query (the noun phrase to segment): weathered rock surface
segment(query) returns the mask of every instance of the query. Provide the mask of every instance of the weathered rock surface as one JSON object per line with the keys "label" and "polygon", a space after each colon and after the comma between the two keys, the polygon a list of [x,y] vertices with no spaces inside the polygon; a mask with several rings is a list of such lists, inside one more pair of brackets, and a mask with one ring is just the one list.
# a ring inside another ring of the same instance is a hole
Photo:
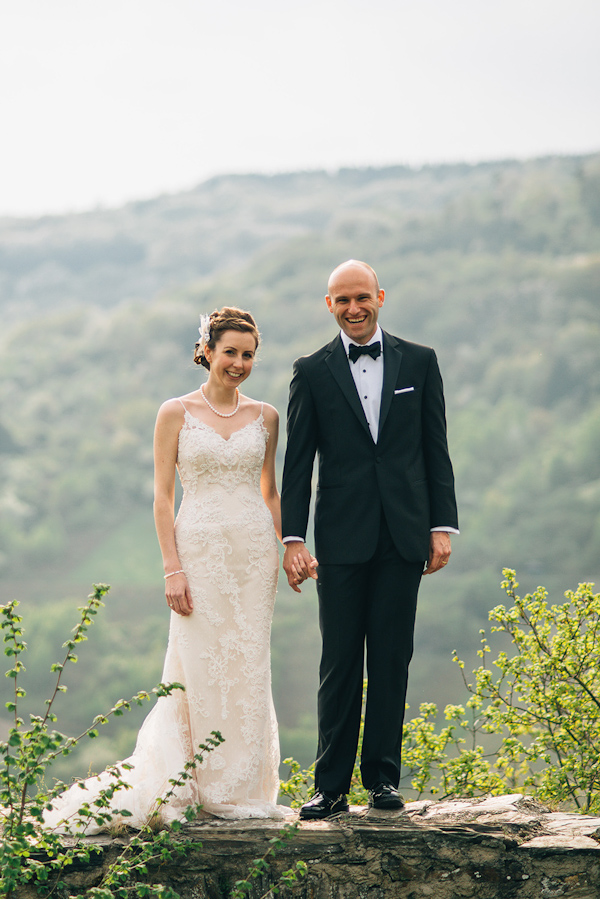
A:
{"label": "weathered rock surface", "polygon": [[[458,899],[469,897],[480,899],[593,899],[600,896],[600,818],[555,812],[517,794],[483,799],[409,803],[403,812],[381,812],[353,806],[349,814],[321,822],[302,822],[298,834],[277,853],[271,865],[271,876],[257,883],[254,897],[262,897],[282,873],[301,859],[308,864],[308,875],[296,886],[282,889],[281,895],[309,899]],[[220,821],[210,818],[186,828],[186,834],[201,841],[203,847],[175,865],[155,871],[157,881],[170,884],[184,899],[225,899],[236,881],[245,877],[252,860],[265,855],[271,838],[282,828],[279,821]],[[82,891],[98,883],[103,869],[119,854],[125,840],[102,836],[88,839],[97,849],[89,865],[71,873],[67,880]]]}

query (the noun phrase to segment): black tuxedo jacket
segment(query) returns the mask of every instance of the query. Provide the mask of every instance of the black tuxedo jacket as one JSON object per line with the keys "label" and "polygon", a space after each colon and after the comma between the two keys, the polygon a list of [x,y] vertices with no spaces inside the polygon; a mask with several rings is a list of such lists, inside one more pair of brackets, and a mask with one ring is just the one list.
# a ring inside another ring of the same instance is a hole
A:
{"label": "black tuxedo jacket", "polygon": [[383,331],[384,371],[378,440],[374,443],[363,411],[340,336],[316,352],[295,361],[288,406],[288,434],[282,488],[283,536],[305,536],[307,531],[314,459],[318,454],[319,468],[315,513],[315,555],[322,564],[344,564],[367,561],[375,551],[382,509],[399,553],[409,561],[427,560],[431,527],[439,526],[458,527],[453,474],[447,446],[445,411],[442,380],[434,350],[393,336]]}

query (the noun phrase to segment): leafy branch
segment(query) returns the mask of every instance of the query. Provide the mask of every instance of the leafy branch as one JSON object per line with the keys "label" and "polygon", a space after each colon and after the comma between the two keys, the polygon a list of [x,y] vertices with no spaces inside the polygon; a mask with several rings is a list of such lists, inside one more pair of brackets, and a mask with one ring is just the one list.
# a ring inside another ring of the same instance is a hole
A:
{"label": "leafy branch", "polygon": [[[299,828],[299,822],[287,824],[280,830],[279,834],[269,840],[269,847],[262,857],[254,860],[245,879],[237,881],[233,890],[230,895],[230,899],[246,899],[253,887],[253,881],[270,872],[270,863],[276,851],[284,848],[286,843],[295,837]],[[279,893],[282,885],[291,885],[306,875],[308,870],[306,863],[298,859],[295,866],[283,872],[276,883],[271,886],[259,899],[266,899]]]}
{"label": "leafy branch", "polygon": [[[6,676],[14,681],[14,696],[5,705],[15,718],[6,742],[0,743],[0,830],[0,895],[10,898],[18,887],[31,883],[45,896],[55,889],[65,889],[64,873],[75,861],[84,862],[89,859],[90,849],[80,842],[65,848],[59,834],[45,823],[45,811],[51,808],[51,802],[66,786],[60,782],[47,791],[42,784],[49,763],[60,754],[68,755],[84,737],[96,737],[98,726],[155,696],[162,697],[184,687],[180,684],[161,684],[149,691],[141,691],[129,700],[120,699],[108,713],[96,716],[91,724],[79,737],[68,738],[52,728],[57,719],[54,708],[57,697],[66,690],[61,681],[65,665],[78,662],[75,647],[87,639],[86,632],[109,589],[106,585],[96,585],[69,639],[63,644],[66,651],[63,661],[50,666],[56,678],[43,715],[31,715],[28,727],[19,715],[19,703],[27,694],[18,681],[24,669],[21,657],[27,646],[23,638],[22,620],[17,611],[18,602],[14,601],[0,607],[5,655],[12,661]],[[170,780],[167,792],[156,800],[154,811],[147,823],[131,841],[105,874],[101,885],[87,894],[104,898],[129,895],[176,897],[171,888],[143,883],[138,879],[147,873],[150,863],[162,864],[201,845],[193,841],[180,839],[181,822],[173,822],[169,829],[161,829],[161,809],[193,775],[193,770],[224,740],[218,732],[213,732],[175,778]],[[98,827],[110,826],[116,815],[126,819],[131,814],[125,809],[113,808],[115,794],[130,787],[121,772],[131,765],[124,764],[106,769],[111,781],[90,801],[84,801],[69,823],[82,833],[91,822]],[[184,820],[193,820],[201,807],[193,804],[183,811]]]}
{"label": "leafy branch", "polygon": [[[580,584],[576,591],[567,591],[563,604],[549,605],[547,591],[542,587],[522,598],[517,595],[516,572],[505,568],[503,587],[513,606],[497,605],[489,614],[493,633],[506,634],[512,642],[512,654],[499,648],[490,666],[486,660],[492,656],[492,647],[483,630],[479,667],[474,670],[475,680],[471,683],[464,674],[464,662],[454,655],[470,697],[465,706],[446,706],[445,717],[455,723],[435,733],[436,706],[421,705],[421,716],[406,723],[404,759],[412,768],[412,785],[421,796],[425,790],[446,796],[496,794],[519,788],[552,803],[567,801],[584,812],[600,811],[600,594],[593,593],[591,584]],[[470,735],[471,749],[465,749],[466,735]],[[497,748],[485,750],[493,738]]]}

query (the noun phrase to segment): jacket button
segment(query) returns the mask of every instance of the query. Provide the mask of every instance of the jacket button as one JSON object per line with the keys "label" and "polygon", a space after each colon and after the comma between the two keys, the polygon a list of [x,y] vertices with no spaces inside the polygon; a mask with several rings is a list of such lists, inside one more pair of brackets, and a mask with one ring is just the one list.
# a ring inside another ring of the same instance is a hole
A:
{"label": "jacket button", "polygon": [[381,461],[381,457],[379,456],[377,456],[375,461],[378,465]]}

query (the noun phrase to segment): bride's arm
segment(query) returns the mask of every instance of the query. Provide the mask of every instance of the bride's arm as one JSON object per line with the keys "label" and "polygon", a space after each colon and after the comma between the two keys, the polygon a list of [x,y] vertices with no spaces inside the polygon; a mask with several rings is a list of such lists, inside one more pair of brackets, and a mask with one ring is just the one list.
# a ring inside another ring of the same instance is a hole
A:
{"label": "bride's arm", "polygon": [[154,437],[154,516],[157,535],[162,555],[165,574],[170,576],[165,579],[165,594],[168,606],[180,614],[187,615],[192,611],[193,605],[187,579],[183,573],[175,542],[174,515],[175,478],[179,430],[182,424],[183,411],[181,405],[175,400],[169,400],[160,407],[157,418]]}
{"label": "bride's arm", "polygon": [[281,541],[282,536],[281,525],[281,515],[280,496],[276,485],[275,468],[275,460],[278,437],[279,421],[277,410],[273,407],[265,404],[263,409],[264,423],[269,433],[261,475],[261,491],[265,502],[272,516],[277,537]]}

